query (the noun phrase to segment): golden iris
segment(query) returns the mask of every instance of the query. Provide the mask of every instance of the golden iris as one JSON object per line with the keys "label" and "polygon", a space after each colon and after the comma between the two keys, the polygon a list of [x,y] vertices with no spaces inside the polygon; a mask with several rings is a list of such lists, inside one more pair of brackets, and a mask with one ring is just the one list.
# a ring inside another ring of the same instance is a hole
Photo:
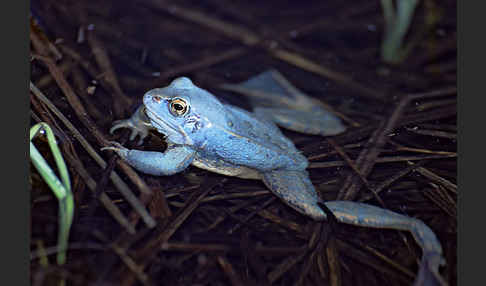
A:
{"label": "golden iris", "polygon": [[171,113],[175,116],[180,116],[185,114],[188,110],[188,106],[185,100],[184,100],[180,98],[174,98],[170,103],[169,109]]}

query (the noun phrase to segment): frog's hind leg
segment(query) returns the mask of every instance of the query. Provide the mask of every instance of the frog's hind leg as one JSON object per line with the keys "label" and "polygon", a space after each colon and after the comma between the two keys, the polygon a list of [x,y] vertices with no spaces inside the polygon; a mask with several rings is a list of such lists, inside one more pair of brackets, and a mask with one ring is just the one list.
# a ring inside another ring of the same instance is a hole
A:
{"label": "frog's hind leg", "polygon": [[[331,201],[324,203],[330,210],[339,222],[366,227],[392,229],[402,230],[411,232],[415,240],[420,246],[422,250],[422,259],[417,282],[418,280],[428,282],[420,285],[442,285],[442,279],[438,272],[439,266],[444,263],[442,255],[442,249],[439,241],[431,229],[420,220],[409,217],[381,208],[366,204],[348,201]],[[295,171],[280,170],[262,173],[262,178],[267,187],[287,204],[298,211],[311,217],[317,220],[322,220],[326,219],[326,215],[323,210],[319,207],[318,203],[323,203],[317,194],[308,176],[306,171]]]}
{"label": "frog's hind leg", "polygon": [[403,215],[381,208],[366,204],[348,201],[331,201],[324,203],[334,215],[338,221],[349,224],[360,226],[376,228],[393,229],[408,231],[412,234],[416,242],[422,248],[422,259],[419,268],[419,272],[414,285],[447,285],[439,273],[439,267],[445,263],[442,253],[442,248],[440,243],[433,231],[424,223],[420,220]]}
{"label": "frog's hind leg", "polygon": [[269,118],[274,122],[282,127],[295,131],[305,133],[325,136],[338,134],[344,131],[345,127],[341,121],[336,115],[329,111],[323,103],[302,93],[288,81],[281,74],[275,70],[269,70],[251,78],[243,83],[235,84],[226,84],[220,87],[224,89],[244,94],[248,96],[256,114],[262,117]]}
{"label": "frog's hind leg", "polygon": [[296,171],[282,170],[273,170],[275,171],[264,172],[262,175],[262,179],[266,186],[277,196],[285,202],[285,203],[299,212],[318,220],[325,219],[325,214],[317,204],[320,200],[308,176],[307,171],[303,170]]}

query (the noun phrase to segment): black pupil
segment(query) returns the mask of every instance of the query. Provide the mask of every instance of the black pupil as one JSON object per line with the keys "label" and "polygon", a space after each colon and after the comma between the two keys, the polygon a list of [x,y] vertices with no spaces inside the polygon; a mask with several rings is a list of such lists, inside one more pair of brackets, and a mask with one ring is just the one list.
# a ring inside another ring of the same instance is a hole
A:
{"label": "black pupil", "polygon": [[174,103],[174,109],[177,111],[181,111],[185,108],[180,104],[176,103],[175,105]]}

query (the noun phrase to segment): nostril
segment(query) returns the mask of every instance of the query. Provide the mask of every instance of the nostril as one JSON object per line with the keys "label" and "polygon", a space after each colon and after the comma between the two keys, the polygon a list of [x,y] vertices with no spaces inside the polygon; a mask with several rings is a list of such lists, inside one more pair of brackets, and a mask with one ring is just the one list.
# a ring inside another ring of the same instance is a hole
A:
{"label": "nostril", "polygon": [[162,101],[162,97],[157,95],[153,95],[155,96],[152,96],[153,100],[158,103]]}

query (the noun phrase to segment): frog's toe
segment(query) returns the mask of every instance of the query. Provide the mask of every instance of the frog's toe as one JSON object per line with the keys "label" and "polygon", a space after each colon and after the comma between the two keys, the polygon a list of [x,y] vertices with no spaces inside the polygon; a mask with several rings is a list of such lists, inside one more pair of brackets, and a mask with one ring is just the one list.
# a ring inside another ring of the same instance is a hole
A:
{"label": "frog's toe", "polygon": [[144,139],[148,136],[149,132],[147,128],[144,126],[134,123],[133,120],[129,119],[124,119],[126,120],[118,120],[114,122],[113,127],[109,130],[110,134],[112,134],[117,130],[121,128],[129,128],[131,131],[129,138],[130,141],[133,141],[138,135],[140,139],[138,140],[137,145],[141,145],[142,144]]}
{"label": "frog's toe", "polygon": [[141,146],[144,140],[148,135],[148,131],[146,129],[142,129],[136,128],[138,129],[132,129],[131,133],[129,138],[131,142],[132,141],[137,137],[138,134],[139,138],[139,139],[136,144],[139,146],[140,144]]}
{"label": "frog's toe", "polygon": [[114,151],[123,157],[124,154],[128,152],[128,151],[129,150],[119,143],[115,141],[110,141],[109,144],[109,146],[103,147],[99,150],[103,151],[108,150]]}
{"label": "frog's toe", "polygon": [[109,146],[103,147],[101,149],[102,151],[106,150],[110,150],[121,149],[126,148],[118,142],[114,141],[110,141],[108,142]]}
{"label": "frog's toe", "polygon": [[440,253],[424,253],[419,268],[418,274],[414,285],[424,285],[428,286],[437,285],[443,286],[448,284],[444,280],[439,273],[439,266],[445,264],[445,260]]}
{"label": "frog's toe", "polygon": [[117,120],[113,122],[113,126],[110,128],[109,132],[110,134],[114,134],[115,131],[121,128],[131,128],[133,127],[129,124],[129,120]]}
{"label": "frog's toe", "polygon": [[[143,136],[141,135],[139,138],[139,139],[136,144],[137,146],[141,146],[142,145],[144,140],[147,135]],[[131,140],[133,140],[132,138]]]}

